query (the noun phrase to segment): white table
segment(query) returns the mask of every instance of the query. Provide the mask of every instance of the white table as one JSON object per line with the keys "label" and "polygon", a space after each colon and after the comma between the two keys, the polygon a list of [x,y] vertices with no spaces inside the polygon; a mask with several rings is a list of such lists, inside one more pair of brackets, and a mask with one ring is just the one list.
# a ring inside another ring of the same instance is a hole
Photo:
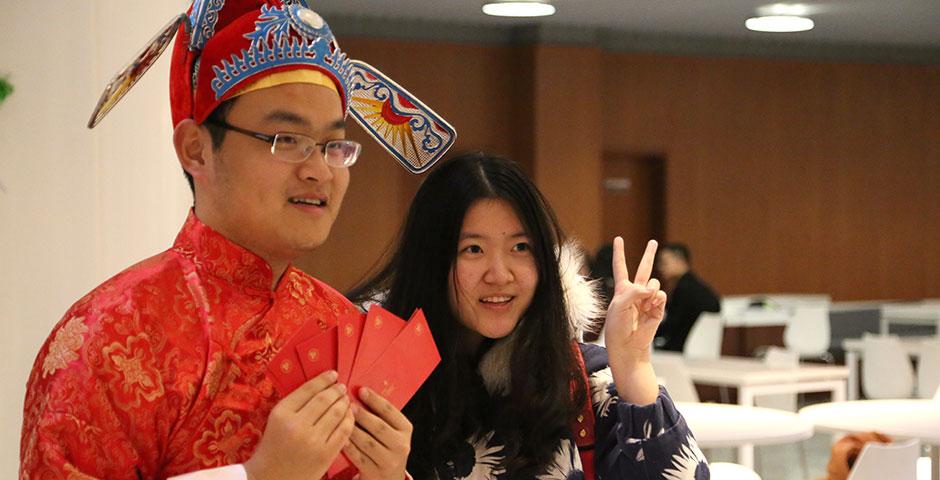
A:
{"label": "white table", "polygon": [[724,326],[729,327],[745,327],[768,326],[785,326],[793,315],[785,309],[747,308],[746,309],[731,313],[722,313],[722,317],[724,321]]}
{"label": "white table", "polygon": [[917,304],[889,304],[883,305],[881,309],[880,330],[883,335],[887,335],[891,323],[926,325],[931,325],[936,326],[938,334],[940,331],[940,305],[932,302],[926,302]]}
{"label": "white table", "polygon": [[905,399],[902,400],[869,400],[819,404],[806,407],[800,410],[800,416],[814,424],[818,430],[834,432],[854,432],[877,431],[896,438],[915,438],[931,447],[932,480],[940,480],[940,401]]}
{"label": "white table", "polygon": [[[805,440],[813,435],[813,424],[795,413],[773,409],[726,404],[677,402],[677,408],[686,420],[700,447],[707,448],[739,447],[738,463],[753,469],[753,445],[760,445],[787,443]],[[748,456],[742,459],[740,447],[748,446]]]}
{"label": "white table", "polygon": [[[738,388],[738,404],[742,406],[754,407],[754,396],[774,394],[825,391],[831,392],[833,401],[844,401],[849,368],[840,366],[827,366],[811,364],[803,364],[795,368],[769,367],[761,360],[745,357],[722,357],[718,359],[685,359],[686,370],[694,383]],[[738,462],[748,466],[753,465],[753,445],[743,444],[738,447]],[[654,355],[671,355],[665,352],[655,352]]]}
{"label": "white table", "polygon": [[[847,396],[848,400],[857,400],[859,392],[859,362],[863,349],[863,340],[859,338],[847,339],[842,342],[842,346],[845,352],[845,365],[849,368],[848,387],[848,392]],[[903,350],[911,357],[917,358],[921,355],[924,344],[935,339],[935,337],[927,337],[917,336],[915,337],[899,337],[900,343]]]}
{"label": "white table", "polygon": [[[685,366],[693,382],[699,384],[733,387],[738,389],[738,404],[745,406],[754,406],[754,396],[774,394],[831,391],[833,401],[845,401],[846,383],[849,373],[848,367],[811,364],[802,364],[797,368],[767,366],[764,361],[748,357],[722,357],[718,359],[685,359]],[[657,352],[653,355],[663,355]]]}

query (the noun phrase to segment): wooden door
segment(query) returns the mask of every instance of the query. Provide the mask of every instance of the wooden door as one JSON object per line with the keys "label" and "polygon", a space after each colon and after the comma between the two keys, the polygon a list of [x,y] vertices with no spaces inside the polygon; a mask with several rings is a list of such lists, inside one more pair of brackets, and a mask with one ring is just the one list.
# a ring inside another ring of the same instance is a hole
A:
{"label": "wooden door", "polygon": [[664,160],[661,156],[646,154],[606,152],[603,161],[603,227],[604,242],[611,242],[614,236],[619,235],[624,238],[626,254],[629,268],[633,272],[641,257],[647,241],[652,238],[661,242],[665,240],[664,197]]}

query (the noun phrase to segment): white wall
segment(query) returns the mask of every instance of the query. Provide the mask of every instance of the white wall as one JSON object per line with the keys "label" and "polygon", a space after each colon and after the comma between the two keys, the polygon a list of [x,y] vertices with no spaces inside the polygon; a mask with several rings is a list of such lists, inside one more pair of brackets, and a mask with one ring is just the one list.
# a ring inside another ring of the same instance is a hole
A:
{"label": "white wall", "polygon": [[37,351],[54,324],[74,301],[104,280],[131,264],[169,247],[192,201],[172,148],[168,93],[169,50],[140,82],[94,131],[84,128],[103,87],[173,15],[184,11],[189,2],[177,0],[155,2],[104,0],[63,0],[54,2],[14,2],[0,14],[0,75],[8,75],[16,90],[0,107],[0,182],[6,191],[0,191],[0,370],[0,478],[15,478],[18,467],[19,438],[25,382]]}

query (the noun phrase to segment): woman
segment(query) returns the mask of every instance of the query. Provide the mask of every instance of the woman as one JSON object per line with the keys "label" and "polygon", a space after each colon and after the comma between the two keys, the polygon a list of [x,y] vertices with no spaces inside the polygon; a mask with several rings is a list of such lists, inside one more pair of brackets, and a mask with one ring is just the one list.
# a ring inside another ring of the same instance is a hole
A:
{"label": "woman", "polygon": [[[405,318],[416,308],[423,308],[443,361],[403,411],[414,426],[408,470],[415,478],[582,478],[591,475],[592,464],[582,469],[582,458],[594,464],[598,478],[706,478],[707,467],[683,419],[658,384],[649,362],[649,345],[661,319],[666,298],[655,279],[649,280],[656,243],[651,241],[634,282],[629,281],[620,238],[615,241],[614,266],[617,290],[607,313],[607,341],[611,362],[608,369],[606,352],[597,346],[576,346],[578,330],[592,309],[570,299],[583,294],[584,285],[565,285],[559,270],[559,252],[564,238],[552,211],[538,191],[513,162],[476,153],[450,159],[429,175],[417,192],[393,255],[379,273],[349,295],[358,302],[381,297],[385,308]],[[588,436],[590,420],[594,420],[594,445],[577,449],[578,440]],[[582,414],[589,395],[593,403],[586,425]],[[574,265],[564,268],[564,276],[578,279]]]}

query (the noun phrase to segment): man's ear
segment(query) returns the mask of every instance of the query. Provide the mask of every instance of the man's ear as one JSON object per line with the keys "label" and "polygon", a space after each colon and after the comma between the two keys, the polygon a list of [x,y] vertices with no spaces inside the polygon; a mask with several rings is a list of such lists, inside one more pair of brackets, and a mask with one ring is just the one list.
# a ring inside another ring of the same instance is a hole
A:
{"label": "man's ear", "polygon": [[174,145],[178,159],[183,169],[195,178],[200,178],[205,176],[209,167],[209,160],[213,152],[213,148],[210,134],[192,119],[185,119],[175,126],[173,137]]}

